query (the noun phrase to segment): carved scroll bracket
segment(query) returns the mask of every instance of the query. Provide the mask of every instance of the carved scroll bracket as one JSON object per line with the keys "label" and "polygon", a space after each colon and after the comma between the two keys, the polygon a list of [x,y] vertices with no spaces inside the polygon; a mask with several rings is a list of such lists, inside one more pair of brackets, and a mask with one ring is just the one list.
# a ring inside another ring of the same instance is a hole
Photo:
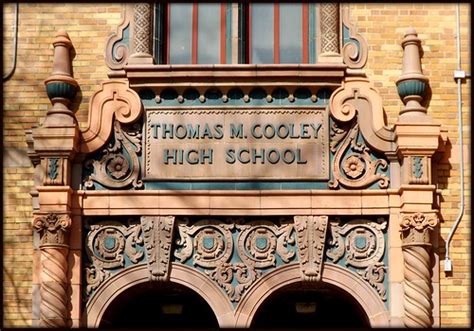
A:
{"label": "carved scroll bracket", "polygon": [[331,115],[338,121],[343,122],[347,122],[353,119],[357,115],[357,120],[364,138],[370,146],[378,151],[385,152],[390,152],[395,150],[395,135],[392,129],[385,125],[383,105],[381,96],[368,79],[357,77],[347,78],[341,87],[336,90],[331,96],[329,103]]}
{"label": "carved scroll bracket", "polygon": [[102,83],[100,90],[95,93],[90,100],[89,111],[88,128],[81,132],[82,138],[80,145],[80,151],[83,153],[90,153],[95,151],[104,145],[110,137],[112,131],[114,118],[124,124],[132,123],[141,117],[142,111],[142,104],[140,98],[136,92],[129,88],[128,82],[115,80],[111,80]]}
{"label": "carved scroll bracket", "polygon": [[342,50],[343,62],[349,66],[348,73],[359,73],[355,69],[360,69],[364,67],[367,61],[368,55],[368,46],[367,42],[363,36],[357,32],[355,25],[350,21],[348,4],[341,4],[342,15],[342,19],[343,37],[344,41]]}
{"label": "carved scroll bracket", "polygon": [[169,280],[170,273],[169,271],[171,263],[171,256],[175,217],[171,216],[159,216],[155,217],[149,216],[143,216],[141,219],[141,224],[144,237],[144,241],[150,274],[150,280],[165,281]]}
{"label": "carved scroll bracket", "polygon": [[124,7],[123,12],[123,18],[115,33],[112,33],[107,42],[105,58],[107,66],[113,71],[108,73],[108,76],[112,78],[125,77],[124,67],[128,60],[128,57],[131,50],[130,42],[133,38],[133,32],[130,26],[133,14],[133,5],[129,4],[123,4]]}
{"label": "carved scroll bracket", "polygon": [[325,241],[328,223],[328,216],[295,216],[294,219],[297,232],[298,252],[300,264],[301,276],[303,281],[319,281],[321,278],[324,253]]}

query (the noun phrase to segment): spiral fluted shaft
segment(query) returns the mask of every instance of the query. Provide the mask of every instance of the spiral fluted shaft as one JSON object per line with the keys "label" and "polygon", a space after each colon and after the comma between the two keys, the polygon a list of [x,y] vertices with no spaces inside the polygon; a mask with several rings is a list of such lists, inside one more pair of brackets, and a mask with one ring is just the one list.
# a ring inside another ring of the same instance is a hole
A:
{"label": "spiral fluted shaft", "polygon": [[40,311],[41,317],[41,327],[67,327],[68,306],[67,279],[67,260],[68,248],[64,247],[43,247],[41,254],[42,271],[41,278],[41,288],[40,292],[41,298],[41,307]]}
{"label": "spiral fluted shaft", "polygon": [[431,289],[430,282],[431,278],[430,257],[430,252],[431,246],[427,245],[404,245],[403,252],[405,268],[404,273],[404,302],[405,312],[404,323],[406,327],[432,327],[432,308]]}

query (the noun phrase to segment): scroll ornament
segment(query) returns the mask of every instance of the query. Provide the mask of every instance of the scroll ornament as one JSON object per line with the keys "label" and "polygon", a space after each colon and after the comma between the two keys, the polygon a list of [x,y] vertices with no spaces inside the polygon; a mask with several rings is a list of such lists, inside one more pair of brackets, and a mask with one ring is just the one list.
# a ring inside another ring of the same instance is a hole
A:
{"label": "scroll ornament", "polygon": [[138,156],[141,154],[141,129],[139,124],[134,124],[130,130],[121,126],[119,122],[115,120],[114,125],[114,135],[110,143],[106,148],[102,150],[100,159],[91,159],[85,162],[85,168],[92,169],[92,173],[86,178],[84,184],[86,188],[94,188],[94,182],[102,185],[108,188],[115,189],[125,188],[130,185],[134,188],[143,188],[143,183],[140,178],[140,164]]}
{"label": "scroll ornament", "polygon": [[112,70],[117,71],[122,70],[127,62],[130,51],[130,16],[131,8],[126,8],[131,5],[124,5],[125,9],[123,15],[123,20],[117,28],[116,32],[111,34],[107,42],[106,49],[106,58],[105,58],[107,66]]}
{"label": "scroll ornament", "polygon": [[342,27],[344,36],[344,40],[342,50],[342,54],[344,63],[347,64],[350,69],[362,69],[365,65],[367,61],[368,57],[368,45],[366,40],[361,34],[357,33],[355,25],[350,21],[349,14],[349,9],[347,4],[341,4],[342,8]]}
{"label": "scroll ornament", "polygon": [[386,301],[386,290],[383,283],[385,275],[385,266],[383,262],[383,257],[385,253],[385,240],[383,231],[386,229],[387,221],[381,218],[375,222],[363,219],[358,219],[342,224],[340,220],[330,223],[326,254],[327,258],[335,263],[344,258],[345,265],[358,269],[359,275],[371,285],[376,290],[383,301]]}
{"label": "scroll ornament", "polygon": [[[294,259],[296,253],[289,247],[295,243],[294,234],[294,226],[289,222],[283,222],[279,225],[269,221],[261,220],[246,222],[233,220],[228,223],[213,219],[204,219],[190,225],[188,219],[178,222],[178,238],[176,242],[177,247],[174,253],[175,258],[182,263],[191,263],[195,266],[200,268],[225,291],[231,301],[238,302],[246,290],[270,267],[276,266],[278,260],[287,263]],[[237,245],[238,258],[232,257],[235,245]],[[232,236],[234,232],[238,233],[237,237]]]}
{"label": "scroll ornament", "polygon": [[97,224],[87,225],[88,231],[86,239],[86,252],[89,261],[89,265],[86,269],[86,281],[87,285],[84,300],[88,300],[90,296],[100,285],[105,280],[120,269],[125,267],[127,263],[136,264],[142,261],[144,256],[143,247],[143,239],[141,235],[141,226],[131,221],[127,225],[114,221],[105,221]]}
{"label": "scroll ornament", "polygon": [[68,214],[63,214],[49,213],[49,214],[41,216],[36,217],[33,221],[33,227],[40,235],[40,247],[47,246],[68,246],[68,234],[71,224],[71,219]]}
{"label": "scroll ornament", "polygon": [[333,178],[328,184],[330,189],[335,189],[341,186],[348,188],[364,188],[378,182],[379,188],[387,188],[389,184],[389,177],[383,172],[379,172],[388,169],[388,162],[384,159],[373,159],[372,154],[369,148],[359,137],[359,125],[354,119],[349,126],[340,127],[336,122],[332,122],[330,149],[334,154],[333,169]]}

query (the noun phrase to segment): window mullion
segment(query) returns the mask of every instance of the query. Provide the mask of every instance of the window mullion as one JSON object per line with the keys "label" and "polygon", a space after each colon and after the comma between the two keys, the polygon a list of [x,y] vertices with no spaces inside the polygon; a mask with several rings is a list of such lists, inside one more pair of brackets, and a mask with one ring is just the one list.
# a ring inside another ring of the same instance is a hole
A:
{"label": "window mullion", "polygon": [[195,1],[193,4],[192,15],[192,64],[197,64],[197,53],[199,45],[198,44],[198,5]]}
{"label": "window mullion", "polygon": [[275,3],[274,6],[274,46],[273,44],[274,50],[274,63],[276,64],[280,63],[280,11],[280,7],[278,3]]}
{"label": "window mullion", "polygon": [[170,46],[171,34],[170,24],[171,10],[171,4],[167,4],[166,7],[166,29],[165,33],[166,37],[165,46],[166,47],[165,51],[166,63],[170,65],[170,54],[171,50]]}
{"label": "window mullion", "polygon": [[309,21],[308,23],[309,16],[308,3],[303,3],[302,8],[302,47],[303,45],[302,54],[302,62],[304,63],[308,63],[308,46],[309,36],[308,38],[309,32]]}
{"label": "window mullion", "polygon": [[220,4],[220,17],[221,15],[220,24],[220,63],[222,64],[226,63],[226,36],[227,28],[226,24],[227,4],[223,3],[224,4]]}

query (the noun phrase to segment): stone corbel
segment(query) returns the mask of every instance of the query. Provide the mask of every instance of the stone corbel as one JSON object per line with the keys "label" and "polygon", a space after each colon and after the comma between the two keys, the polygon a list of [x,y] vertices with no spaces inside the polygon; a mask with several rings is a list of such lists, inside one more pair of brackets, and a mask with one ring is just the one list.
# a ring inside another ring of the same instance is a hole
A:
{"label": "stone corbel", "polygon": [[134,36],[130,25],[133,18],[133,5],[129,4],[123,4],[123,14],[122,21],[117,28],[116,32],[112,33],[107,42],[105,53],[105,60],[107,65],[112,71],[108,73],[109,78],[114,78],[125,77],[125,71],[123,70],[128,60],[129,55],[131,51],[131,47],[130,43]]}
{"label": "stone corbel", "polygon": [[142,113],[142,104],[140,98],[136,92],[129,88],[129,83],[125,81],[111,80],[101,83],[101,88],[92,97],[89,104],[88,128],[81,132],[80,152],[85,153],[90,153],[95,151],[104,145],[110,137],[113,127],[113,122],[114,118],[124,124],[132,123],[139,119]]}
{"label": "stone corbel", "polygon": [[401,214],[401,226],[402,248],[404,259],[404,306],[405,310],[404,323],[406,327],[431,327],[433,323],[432,309],[433,305],[431,285],[431,265],[432,257],[431,250],[432,246],[430,237],[434,229],[439,222],[436,212],[432,211],[427,213],[405,213]]}
{"label": "stone corbel", "polygon": [[41,298],[40,313],[40,326],[45,327],[68,327],[69,321],[69,284],[67,276],[68,265],[67,260],[69,249],[69,233],[71,225],[71,219],[69,215],[64,213],[46,213],[48,214],[37,215],[33,221],[33,229],[40,234],[41,265],[42,265],[40,277],[41,285],[40,294]]}
{"label": "stone corbel", "polygon": [[300,268],[302,281],[309,282],[319,281],[321,279],[325,245],[325,241],[328,223],[328,216],[294,216],[295,228],[297,232],[298,255],[300,263]]}
{"label": "stone corbel", "polygon": [[349,122],[357,115],[358,124],[363,135],[368,145],[378,151],[385,153],[395,151],[395,135],[392,129],[385,125],[383,105],[381,96],[368,79],[359,77],[352,77],[345,80],[342,86],[335,91],[331,96],[329,103],[330,114],[338,121],[343,122]]}
{"label": "stone corbel", "polygon": [[141,224],[144,237],[144,242],[150,275],[150,280],[161,281],[165,281],[169,280],[170,274],[171,256],[175,217],[169,216],[141,216]]}

